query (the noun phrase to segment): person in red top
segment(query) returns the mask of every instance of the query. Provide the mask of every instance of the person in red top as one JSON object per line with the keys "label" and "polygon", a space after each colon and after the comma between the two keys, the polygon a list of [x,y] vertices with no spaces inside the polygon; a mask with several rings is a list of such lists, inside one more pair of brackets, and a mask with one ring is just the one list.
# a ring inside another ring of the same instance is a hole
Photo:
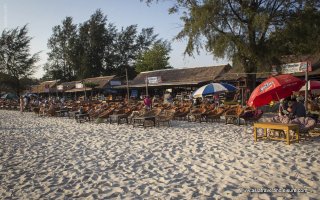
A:
{"label": "person in red top", "polygon": [[151,103],[152,103],[150,98],[148,97],[150,96],[146,96],[144,100],[144,104],[147,110],[150,110],[151,108]]}

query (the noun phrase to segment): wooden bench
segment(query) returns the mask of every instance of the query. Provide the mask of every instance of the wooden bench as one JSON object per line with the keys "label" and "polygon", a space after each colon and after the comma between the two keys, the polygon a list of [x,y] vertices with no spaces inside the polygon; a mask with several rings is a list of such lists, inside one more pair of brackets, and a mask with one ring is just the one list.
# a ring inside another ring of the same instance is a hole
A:
{"label": "wooden bench", "polygon": [[66,116],[70,118],[69,111],[70,110],[62,109],[64,110],[60,110],[56,111],[57,118],[58,117],[65,117]]}
{"label": "wooden bench", "polygon": [[90,114],[84,113],[80,114],[75,114],[75,118],[78,123],[89,121],[91,121],[91,119],[89,115]]}
{"label": "wooden bench", "polygon": [[117,123],[118,125],[121,124],[122,120],[123,121],[128,124],[128,115],[126,114],[112,114],[114,115],[110,115],[109,120],[110,120],[110,124],[113,123]]}
{"label": "wooden bench", "polygon": [[[263,122],[259,123],[254,123],[254,141],[257,142],[257,139],[266,139],[273,140],[286,141],[286,142],[289,146],[291,142],[299,142],[299,126],[296,124],[288,124],[276,123]],[[268,137],[267,130],[268,129],[272,130],[270,131],[278,130],[283,131],[285,135],[285,137],[284,138],[279,136],[277,137],[270,137],[270,134]],[[264,131],[264,135],[262,136],[258,136],[257,133],[257,129],[263,129]],[[290,140],[290,130],[294,131],[294,135]]]}
{"label": "wooden bench", "polygon": [[[146,117],[136,117],[132,119],[133,121],[132,123],[133,127],[140,126],[145,128],[149,126],[151,126],[155,127],[156,125],[156,120],[155,116],[150,116]],[[145,122],[150,121],[153,123],[149,125]]]}

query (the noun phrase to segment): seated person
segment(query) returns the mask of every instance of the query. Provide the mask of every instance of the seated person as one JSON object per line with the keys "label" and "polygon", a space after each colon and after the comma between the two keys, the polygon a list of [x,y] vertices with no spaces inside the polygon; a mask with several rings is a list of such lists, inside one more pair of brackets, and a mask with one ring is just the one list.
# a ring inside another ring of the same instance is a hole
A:
{"label": "seated person", "polygon": [[298,102],[293,100],[288,102],[288,109],[287,109],[289,113],[289,117],[292,118],[302,117],[306,117],[306,110],[304,106],[301,102]]}

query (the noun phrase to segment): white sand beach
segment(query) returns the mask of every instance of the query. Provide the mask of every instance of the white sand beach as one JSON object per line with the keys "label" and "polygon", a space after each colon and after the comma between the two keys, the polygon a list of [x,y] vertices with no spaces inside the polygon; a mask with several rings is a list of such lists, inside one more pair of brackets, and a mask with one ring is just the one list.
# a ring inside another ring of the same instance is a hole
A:
{"label": "white sand beach", "polygon": [[[147,128],[134,128],[130,125],[83,123],[76,123],[74,119],[46,117],[39,117],[32,113],[26,113],[22,115],[16,111],[10,111],[0,110],[0,199],[181,199],[320,199],[320,139],[315,139],[290,145],[277,141],[261,141],[254,143],[251,126],[226,125],[222,123],[201,123],[174,121],[173,127]],[[249,192],[245,189],[274,189],[293,188],[307,191],[305,192]]]}

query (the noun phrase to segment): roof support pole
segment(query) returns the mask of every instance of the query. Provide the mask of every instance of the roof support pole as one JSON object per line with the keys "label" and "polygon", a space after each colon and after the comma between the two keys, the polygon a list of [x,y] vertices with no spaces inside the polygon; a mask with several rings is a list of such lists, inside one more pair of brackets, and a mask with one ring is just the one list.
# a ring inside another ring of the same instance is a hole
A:
{"label": "roof support pole", "polygon": [[305,89],[306,87],[305,92],[305,103],[304,101],[305,105],[306,112],[308,112],[308,105],[307,107],[308,103],[308,91],[309,87],[308,84],[309,86],[308,79],[308,65],[305,72],[305,78],[306,82]]}
{"label": "roof support pole", "polygon": [[126,78],[127,92],[127,97],[128,105],[130,103],[129,100],[130,102],[129,89],[129,85],[128,78],[127,67],[125,70],[126,74]]}
{"label": "roof support pole", "polygon": [[146,96],[148,96],[148,76],[146,76]]}

